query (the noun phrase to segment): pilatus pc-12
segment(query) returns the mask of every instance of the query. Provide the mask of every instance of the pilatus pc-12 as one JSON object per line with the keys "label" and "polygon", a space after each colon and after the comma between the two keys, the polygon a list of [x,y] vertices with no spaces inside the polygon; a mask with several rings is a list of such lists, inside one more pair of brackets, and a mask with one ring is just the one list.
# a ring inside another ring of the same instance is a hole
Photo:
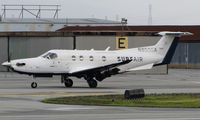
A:
{"label": "pilatus pc-12", "polygon": [[[187,35],[191,35],[191,33],[185,32],[162,32],[157,33],[162,36],[160,40],[153,46],[148,46],[136,48],[127,49],[123,50],[114,50],[110,51],[107,49],[103,51],[91,50],[51,50],[42,55],[38,57],[24,59],[12,60],[9,62],[5,62],[1,65],[8,67],[14,71],[23,74],[33,75],[33,78],[38,77],[51,77],[54,75],[61,75],[61,82],[65,84],[66,87],[72,87],[73,82],[70,77],[84,78],[87,82],[90,88],[94,88],[97,87],[97,81],[102,81],[106,78],[118,74],[131,71],[140,70],[151,69],[152,67],[170,63],[171,60],[178,42],[178,39],[182,36]],[[32,82],[31,87],[36,89],[37,85],[37,82]]]}

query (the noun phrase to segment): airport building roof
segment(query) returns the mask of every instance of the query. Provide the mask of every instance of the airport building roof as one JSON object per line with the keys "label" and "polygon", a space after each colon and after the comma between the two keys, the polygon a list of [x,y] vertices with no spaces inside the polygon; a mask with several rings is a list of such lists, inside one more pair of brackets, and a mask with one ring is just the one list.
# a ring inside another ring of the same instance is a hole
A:
{"label": "airport building roof", "polygon": [[2,19],[1,18],[0,23],[12,23],[25,24],[23,23],[28,24],[28,23],[35,24],[52,24],[50,23],[59,24],[111,24],[109,25],[114,24],[121,24],[121,22],[109,20],[100,19],[92,18],[74,18],[58,19],[53,19],[47,18],[41,19],[43,18],[39,19],[25,18],[21,19],[17,18],[5,18],[7,19]]}
{"label": "airport building roof", "polygon": [[62,28],[66,26],[118,26],[122,23],[121,22],[109,20],[100,19],[92,18],[74,18],[58,19],[54,19],[50,18],[42,19],[25,18],[21,19],[17,18],[4,18],[0,19],[0,32],[17,32],[24,31],[31,32],[36,31],[55,31]]}
{"label": "airport building roof", "polygon": [[192,42],[193,41],[200,41],[200,25],[185,25],[181,26],[171,25],[167,25],[165,26],[93,26],[77,27],[76,26],[72,27],[65,27],[61,29],[57,30],[60,31],[123,31],[121,32],[125,31],[140,32],[138,31],[145,32],[152,32],[169,31],[173,31],[190,32],[194,34],[195,35],[189,36],[180,37],[182,38],[180,39],[184,41],[188,41],[188,40]]}

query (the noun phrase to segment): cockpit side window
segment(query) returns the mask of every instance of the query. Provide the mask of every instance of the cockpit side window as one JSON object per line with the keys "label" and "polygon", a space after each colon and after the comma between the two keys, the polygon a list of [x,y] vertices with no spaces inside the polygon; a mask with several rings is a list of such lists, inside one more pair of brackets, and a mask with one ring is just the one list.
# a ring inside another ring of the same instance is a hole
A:
{"label": "cockpit side window", "polygon": [[49,59],[54,59],[58,57],[56,53],[52,53],[50,52],[46,54],[41,57]]}
{"label": "cockpit side window", "polygon": [[48,56],[52,59],[53,59],[57,58],[57,54],[56,53],[52,53]]}
{"label": "cockpit side window", "polygon": [[49,53],[47,53],[42,56],[43,58],[47,58],[48,55],[49,57]]}

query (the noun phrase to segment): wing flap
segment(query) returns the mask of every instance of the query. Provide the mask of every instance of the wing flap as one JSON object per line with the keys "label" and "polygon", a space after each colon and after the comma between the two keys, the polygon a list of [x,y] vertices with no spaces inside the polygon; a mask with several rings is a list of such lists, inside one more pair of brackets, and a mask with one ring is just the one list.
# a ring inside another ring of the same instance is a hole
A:
{"label": "wing flap", "polygon": [[128,71],[133,71],[140,70],[144,70],[151,69],[153,67],[153,63],[152,63],[150,64],[149,64],[141,66],[127,70]]}

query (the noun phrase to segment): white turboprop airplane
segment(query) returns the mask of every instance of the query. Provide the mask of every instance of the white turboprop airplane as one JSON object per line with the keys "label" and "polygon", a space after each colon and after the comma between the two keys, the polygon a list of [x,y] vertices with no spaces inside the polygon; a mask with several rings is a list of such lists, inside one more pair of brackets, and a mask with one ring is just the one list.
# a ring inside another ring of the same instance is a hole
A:
{"label": "white turboprop airplane", "polygon": [[[105,51],[87,50],[51,50],[44,54],[38,57],[32,58],[13,60],[9,62],[5,62],[1,65],[11,68],[14,71],[23,74],[33,75],[33,78],[38,77],[51,77],[54,75],[61,75],[61,82],[65,84],[66,87],[72,87],[73,81],[68,77],[74,76],[78,78],[84,78],[88,83],[89,87],[93,88],[97,87],[97,81],[101,81],[110,76],[126,72],[138,70],[150,69],[155,66],[166,64],[169,64],[171,60],[177,45],[178,40],[181,36],[188,35],[192,35],[192,33],[186,32],[160,32],[159,35],[162,35],[161,39],[158,41],[156,45],[122,50],[117,50],[109,51],[109,47]],[[31,87],[36,89],[37,83],[32,81]]]}

